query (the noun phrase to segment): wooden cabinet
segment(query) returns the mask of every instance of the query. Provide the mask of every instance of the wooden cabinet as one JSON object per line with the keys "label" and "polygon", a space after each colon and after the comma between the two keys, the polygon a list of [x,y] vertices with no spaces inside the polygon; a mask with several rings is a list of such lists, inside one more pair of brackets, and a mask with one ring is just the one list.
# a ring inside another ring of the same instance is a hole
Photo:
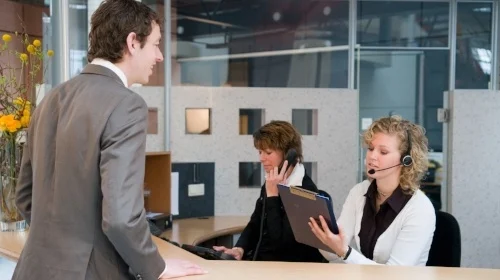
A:
{"label": "wooden cabinet", "polygon": [[145,196],[145,205],[146,211],[151,212],[169,214],[171,213],[170,197],[171,189],[171,156],[170,152],[148,152],[146,155],[144,189],[145,187],[145,194],[149,192],[149,195]]}

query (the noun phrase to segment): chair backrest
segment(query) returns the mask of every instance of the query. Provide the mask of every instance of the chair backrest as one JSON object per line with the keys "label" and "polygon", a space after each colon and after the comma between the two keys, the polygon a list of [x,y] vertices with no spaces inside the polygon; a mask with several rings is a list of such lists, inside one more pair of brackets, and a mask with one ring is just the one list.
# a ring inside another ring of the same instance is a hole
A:
{"label": "chair backrest", "polygon": [[458,222],[452,214],[440,211],[436,211],[436,227],[426,266],[460,267],[461,253],[461,237],[460,228]]}

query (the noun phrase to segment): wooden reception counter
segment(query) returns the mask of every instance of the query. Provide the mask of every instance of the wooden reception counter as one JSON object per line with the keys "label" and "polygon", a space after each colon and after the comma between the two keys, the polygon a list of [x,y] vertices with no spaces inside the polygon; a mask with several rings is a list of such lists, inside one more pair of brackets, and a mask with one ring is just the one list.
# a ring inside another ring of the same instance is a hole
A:
{"label": "wooden reception counter", "polygon": [[[162,256],[166,258],[181,258],[190,260],[200,265],[207,270],[209,274],[198,276],[191,276],[185,279],[238,279],[242,280],[251,279],[357,279],[384,280],[403,279],[416,280],[451,279],[455,280],[466,279],[482,280],[489,279],[500,279],[500,270],[486,269],[454,268],[419,267],[408,267],[361,265],[331,264],[270,262],[226,261],[213,261],[205,260],[184,250],[158,238],[152,237],[157,245]],[[203,220],[189,219],[187,223],[181,225],[180,230],[186,225],[192,224],[194,228],[199,227],[198,231],[194,230],[191,237],[184,236],[183,232],[173,230],[170,236],[172,240],[184,243],[196,243],[196,240],[206,240],[212,238],[219,233],[228,234],[222,230],[233,231],[246,222],[245,218],[239,219],[235,217],[219,217]],[[18,259],[28,236],[28,232],[20,233],[0,232],[0,255],[13,260]],[[213,226],[214,232],[210,232],[209,224]],[[196,222],[205,223],[205,227]],[[202,237],[208,232],[208,236]]]}
{"label": "wooden reception counter", "polygon": [[242,216],[221,216],[219,217],[213,217],[193,218],[178,220],[174,220],[172,228],[164,232],[161,236],[168,239],[182,244],[199,245],[204,242],[223,237],[230,237],[233,235],[241,233],[248,222],[250,218]]}

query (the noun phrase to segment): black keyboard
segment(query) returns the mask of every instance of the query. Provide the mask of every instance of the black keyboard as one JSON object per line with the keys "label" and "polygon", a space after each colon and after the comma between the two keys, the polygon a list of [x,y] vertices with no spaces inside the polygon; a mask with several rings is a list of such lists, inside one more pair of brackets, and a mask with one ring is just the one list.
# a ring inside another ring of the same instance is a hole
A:
{"label": "black keyboard", "polygon": [[226,254],[220,251],[218,251],[208,248],[203,247],[184,244],[180,247],[205,259],[210,260],[236,260],[232,255]]}

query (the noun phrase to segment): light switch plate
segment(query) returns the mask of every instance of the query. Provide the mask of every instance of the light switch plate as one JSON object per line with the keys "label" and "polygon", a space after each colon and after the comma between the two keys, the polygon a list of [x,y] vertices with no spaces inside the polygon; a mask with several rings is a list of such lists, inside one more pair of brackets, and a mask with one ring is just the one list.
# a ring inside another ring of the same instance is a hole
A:
{"label": "light switch plate", "polygon": [[189,184],[188,187],[188,195],[189,197],[196,196],[203,196],[205,192],[205,185],[202,183],[198,184]]}

